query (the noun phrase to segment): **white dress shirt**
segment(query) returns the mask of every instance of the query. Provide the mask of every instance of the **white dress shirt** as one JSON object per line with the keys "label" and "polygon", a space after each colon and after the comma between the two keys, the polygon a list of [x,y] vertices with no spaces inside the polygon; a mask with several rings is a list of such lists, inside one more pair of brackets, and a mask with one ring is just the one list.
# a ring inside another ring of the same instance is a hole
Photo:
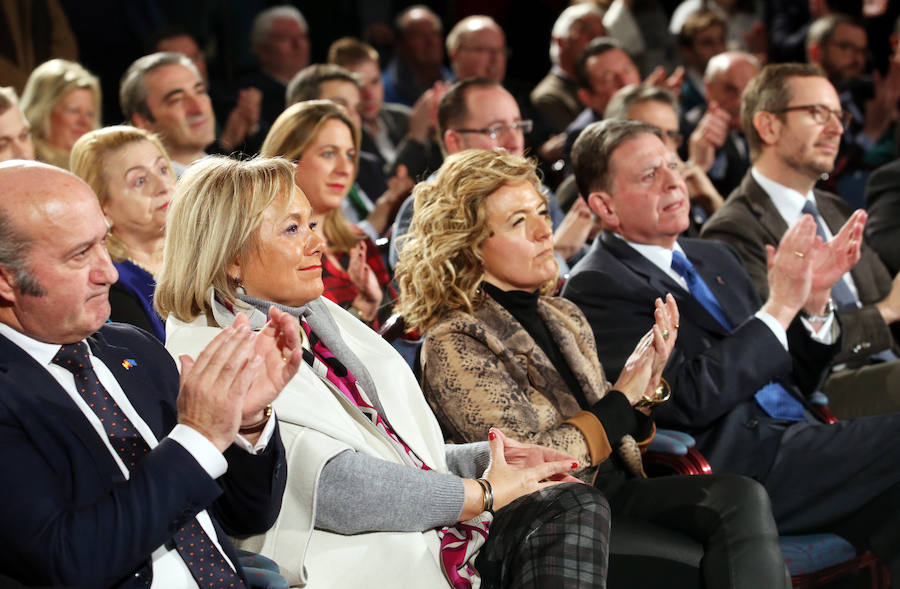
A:
{"label": "white dress shirt", "polygon": [[[680,245],[676,241],[672,250],[662,246],[637,243],[624,238],[620,234],[612,233],[627,243],[687,291],[690,292],[686,280],[671,267],[673,251],[678,251],[690,259],[684,252]],[[804,319],[804,324],[813,339],[825,344],[832,344],[839,333],[837,325],[833,320],[833,314],[817,333]],[[785,330],[774,317],[760,309],[753,315],[766,324],[785,349],[788,350],[788,342]]]}
{"label": "white dress shirt", "polygon": [[[77,391],[73,374],[68,370],[52,362],[61,345],[41,342],[17,331],[8,325],[0,323],[0,333],[22,349],[50,373],[85,416],[111,454],[126,480],[130,478],[130,472],[110,443],[101,421]],[[151,554],[153,578],[151,589],[196,589],[197,585],[185,563],[176,549],[167,549],[163,544]],[[167,437],[182,445],[195,459],[211,478],[215,479],[226,473],[228,464],[224,457],[207,438],[189,426],[177,424]],[[107,366],[91,352],[88,345],[90,362],[100,382],[132,423],[151,449],[159,443],[149,426],[139,415]],[[235,441],[244,450],[254,453],[264,450],[274,430],[275,421],[273,416],[256,445],[251,446],[243,437],[238,436]],[[235,568],[222,548],[209,515],[205,509],[197,514],[198,521],[230,566]]]}

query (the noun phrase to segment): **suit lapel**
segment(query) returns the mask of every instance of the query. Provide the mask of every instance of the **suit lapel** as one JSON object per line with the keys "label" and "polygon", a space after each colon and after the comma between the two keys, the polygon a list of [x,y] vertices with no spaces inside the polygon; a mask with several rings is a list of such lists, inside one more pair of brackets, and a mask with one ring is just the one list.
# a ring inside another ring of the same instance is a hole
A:
{"label": "suit lapel", "polygon": [[[708,330],[727,335],[727,330],[718,322],[694,296],[636,250],[621,239],[605,232],[602,236],[606,248],[617,258],[632,271],[645,278],[654,293],[654,297],[664,297],[666,293],[671,293],[676,300],[682,318],[686,318]],[[653,305],[653,298],[648,303]],[[695,263],[689,253],[688,257]],[[707,276],[701,275],[707,281]]]}
{"label": "suit lapel", "polygon": [[23,350],[6,338],[0,335],[0,374],[6,375],[13,384],[6,393],[6,402],[13,404],[20,410],[18,414],[23,423],[28,427],[31,416],[35,416],[43,424],[53,423],[62,424],[79,438],[85,447],[90,449],[98,464],[108,464],[108,468],[116,475],[120,475],[119,468],[94,429],[68,394],[48,371]]}
{"label": "suit lapel", "polygon": [[748,171],[742,182],[741,188],[746,196],[750,209],[759,219],[760,224],[768,234],[768,241],[777,246],[788,226],[767,193],[761,188]]}

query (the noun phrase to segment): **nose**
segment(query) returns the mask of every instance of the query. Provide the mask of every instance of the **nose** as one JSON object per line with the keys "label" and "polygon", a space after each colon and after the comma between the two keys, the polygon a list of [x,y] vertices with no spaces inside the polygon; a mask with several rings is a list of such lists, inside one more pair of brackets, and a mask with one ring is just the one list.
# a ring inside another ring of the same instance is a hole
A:
{"label": "nose", "polygon": [[348,158],[341,154],[337,158],[334,170],[335,172],[340,174],[349,175],[352,169],[353,164]]}
{"label": "nose", "polygon": [[824,131],[834,135],[842,136],[844,129],[843,122],[837,112],[832,111],[829,114],[827,122]]}
{"label": "nose", "polygon": [[152,189],[154,194],[159,195],[168,194],[174,190],[174,182],[171,176],[157,172],[157,173],[151,175],[153,179]]}
{"label": "nose", "polygon": [[524,150],[524,135],[521,129],[514,129],[508,126],[502,130],[500,147],[504,148],[508,152],[513,155],[520,156]]}
{"label": "nose", "polygon": [[321,256],[324,251],[325,243],[322,237],[317,232],[310,230],[305,249],[305,255],[310,256],[317,255]]}
{"label": "nose", "polygon": [[118,278],[118,273],[112,262],[109,254],[106,248],[102,245],[97,245],[99,252],[96,258],[96,262],[91,272],[90,277],[93,283],[98,284],[112,284],[116,282]]}
{"label": "nose", "polygon": [[34,160],[34,151],[30,139],[24,141],[14,140],[11,143],[11,151],[14,159],[30,160]]}
{"label": "nose", "polygon": [[539,242],[548,239],[552,236],[552,224],[549,217],[541,215],[536,220],[534,226],[534,231],[533,235],[534,241]]}

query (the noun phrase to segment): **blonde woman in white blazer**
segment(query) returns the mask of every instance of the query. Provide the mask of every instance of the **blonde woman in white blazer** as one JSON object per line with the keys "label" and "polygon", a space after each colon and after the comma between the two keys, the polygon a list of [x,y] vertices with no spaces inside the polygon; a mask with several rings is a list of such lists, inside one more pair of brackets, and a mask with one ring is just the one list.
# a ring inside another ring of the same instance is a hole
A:
{"label": "blonde woman in white blazer", "polygon": [[[320,260],[325,245],[309,225],[310,206],[293,181],[304,172],[285,160],[260,158],[246,162],[208,157],[190,167],[181,180],[170,210],[164,268],[157,285],[155,305],[167,319],[167,347],[174,354],[196,355],[212,337],[241,314],[249,315],[251,328],[264,327],[271,304],[297,316],[304,326],[305,363],[274,404],[285,446],[289,478],[280,517],[268,534],[244,540],[246,546],[274,559],[293,585],[315,587],[605,587],[609,516],[608,504],[599,492],[567,475],[578,463],[560,452],[515,442],[492,428],[489,443],[445,445],[438,425],[406,363],[384,340],[351,314],[323,298]],[[323,152],[320,163],[327,166],[332,155]]]}

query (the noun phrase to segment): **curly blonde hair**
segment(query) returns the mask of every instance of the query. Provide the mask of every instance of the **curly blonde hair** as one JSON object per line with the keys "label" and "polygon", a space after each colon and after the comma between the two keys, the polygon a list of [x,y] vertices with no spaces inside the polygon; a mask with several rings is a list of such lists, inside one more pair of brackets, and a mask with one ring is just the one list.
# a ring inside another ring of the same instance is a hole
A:
{"label": "curly blonde hair", "polygon": [[[483,295],[480,288],[484,273],[481,245],[492,234],[484,204],[487,197],[504,186],[528,181],[547,202],[534,161],[501,151],[466,150],[447,157],[433,181],[420,182],[414,189],[414,215],[408,233],[398,242],[399,258],[395,273],[401,291],[395,310],[403,315],[410,329],[427,330],[446,313],[459,310],[471,314]],[[557,282],[555,278],[542,287],[542,292],[549,292]]]}

